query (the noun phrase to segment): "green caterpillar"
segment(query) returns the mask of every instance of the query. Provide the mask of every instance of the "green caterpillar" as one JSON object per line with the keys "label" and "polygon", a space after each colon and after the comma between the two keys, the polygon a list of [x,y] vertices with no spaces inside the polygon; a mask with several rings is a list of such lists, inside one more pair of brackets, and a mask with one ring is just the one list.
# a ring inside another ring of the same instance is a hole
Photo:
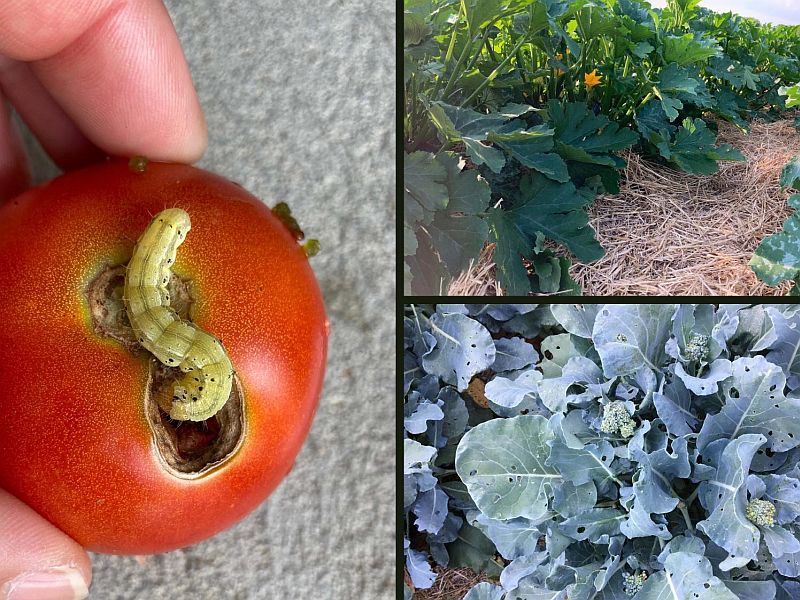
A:
{"label": "green caterpillar", "polygon": [[204,421],[217,413],[228,399],[232,388],[233,368],[227,353],[219,340],[189,322],[182,321],[170,304],[168,285],[178,246],[184,241],[191,225],[188,213],[182,209],[172,208],[158,213],[137,242],[127,269],[124,286],[124,300],[128,317],[139,343],[165,365],[179,368],[184,374],[171,386],[165,384],[155,397],[160,407],[176,420]]}

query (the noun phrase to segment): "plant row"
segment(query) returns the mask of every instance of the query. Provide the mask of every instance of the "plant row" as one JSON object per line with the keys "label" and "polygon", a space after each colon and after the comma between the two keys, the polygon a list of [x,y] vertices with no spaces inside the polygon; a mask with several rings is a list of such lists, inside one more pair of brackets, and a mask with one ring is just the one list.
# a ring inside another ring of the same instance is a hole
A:
{"label": "plant row", "polygon": [[795,600],[800,597],[800,364],[800,305],[447,305],[406,307],[404,327],[404,554],[406,593],[431,587],[438,576],[434,567],[469,567],[490,580],[471,589],[465,600]]}
{"label": "plant row", "polygon": [[587,263],[603,255],[585,211],[599,193],[619,191],[619,172],[626,164],[616,153],[631,147],[678,170],[701,174],[716,172],[718,160],[744,160],[739,150],[716,142],[716,122],[724,119],[745,130],[751,117],[778,118],[787,107],[787,87],[800,80],[800,27],[770,26],[731,13],[719,14],[697,7],[699,0],[670,0],[664,10],[652,9],[642,0],[406,0],[404,22],[404,241],[406,293],[445,294],[450,281],[473,262],[487,242],[493,243],[498,283],[505,294],[580,292],[568,273],[568,254]]}

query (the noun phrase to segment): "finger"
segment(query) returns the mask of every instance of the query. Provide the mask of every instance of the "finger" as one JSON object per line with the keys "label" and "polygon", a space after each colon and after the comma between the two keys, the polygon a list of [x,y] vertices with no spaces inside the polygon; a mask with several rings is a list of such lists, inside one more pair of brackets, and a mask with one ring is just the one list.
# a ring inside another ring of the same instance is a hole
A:
{"label": "finger", "polygon": [[0,588],[0,598],[8,598],[12,600],[53,600],[85,598],[88,594],[88,586],[91,581],[91,566],[87,554],[76,542],[61,532],[23,503],[4,491],[0,490]]}
{"label": "finger", "polygon": [[6,102],[0,93],[0,201],[16,196],[29,186],[30,180],[30,174],[21,138],[10,118],[10,113]]}
{"label": "finger", "polygon": [[0,7],[0,30],[4,33],[0,40],[0,53],[22,61],[32,61],[53,56],[77,40],[91,25],[123,3],[117,0],[56,0],[45,2],[34,0],[6,0]]}
{"label": "finger", "polygon": [[104,154],[84,135],[42,85],[33,73],[27,63],[0,56],[0,88],[28,127],[38,139],[46,152],[62,169],[73,169],[100,160]]}
{"label": "finger", "polygon": [[[4,31],[0,52],[15,58],[32,61],[31,70],[65,112],[94,144],[111,154],[127,156],[140,153],[153,159],[192,162],[200,158],[206,146],[205,122],[177,36],[167,11],[159,0],[140,0],[136,2],[115,2],[111,0],[57,0],[45,3],[38,0],[13,0],[0,4],[0,30]],[[6,25],[12,33],[6,35]]]}

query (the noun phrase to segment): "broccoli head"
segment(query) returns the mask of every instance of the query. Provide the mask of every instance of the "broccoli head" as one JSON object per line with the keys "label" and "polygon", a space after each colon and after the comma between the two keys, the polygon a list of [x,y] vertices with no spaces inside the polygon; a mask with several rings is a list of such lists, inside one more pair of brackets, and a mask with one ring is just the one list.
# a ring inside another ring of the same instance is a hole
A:
{"label": "broccoli head", "polygon": [[760,526],[771,527],[774,523],[774,518],[776,510],[774,505],[770,501],[754,499],[749,501],[746,507],[746,517],[753,523]]}
{"label": "broccoli head", "polygon": [[698,362],[707,359],[709,351],[709,337],[701,334],[693,334],[686,346],[685,353],[689,360]]}
{"label": "broccoli head", "polygon": [[639,572],[632,574],[627,574],[623,575],[623,582],[625,593],[629,596],[633,596],[640,591],[648,577],[646,572]]}
{"label": "broccoli head", "polygon": [[636,425],[622,402],[613,402],[604,406],[603,415],[600,427],[601,432],[612,434],[618,433],[623,437],[627,438],[633,436]]}

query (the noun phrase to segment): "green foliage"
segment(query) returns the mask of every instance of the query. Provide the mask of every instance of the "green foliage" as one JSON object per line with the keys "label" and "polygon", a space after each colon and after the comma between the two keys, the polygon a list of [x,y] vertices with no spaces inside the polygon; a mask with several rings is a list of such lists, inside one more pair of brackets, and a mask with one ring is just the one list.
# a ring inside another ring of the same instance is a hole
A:
{"label": "green foliage", "polygon": [[786,104],[786,108],[791,108],[796,106],[800,106],[800,84],[787,88],[782,88],[781,92],[788,97]]}
{"label": "green foliage", "polygon": [[[510,200],[510,208],[495,208],[490,211],[490,240],[496,244],[495,257],[498,281],[503,289],[512,295],[527,294],[530,290],[526,270],[521,266],[520,259],[534,260],[534,250],[541,247],[540,238],[545,237],[563,244],[580,260],[591,261],[602,257],[603,249],[595,239],[594,232],[588,225],[588,216],[584,209],[593,199],[576,189],[572,183],[559,183],[539,174],[525,175],[521,180],[518,194]],[[561,282],[561,272],[556,273],[554,267],[552,277],[544,282],[545,291],[556,291],[553,285]]]}
{"label": "green foliage", "polygon": [[[597,0],[589,3],[560,0],[404,0],[403,129],[406,158],[413,163],[406,196],[414,201],[405,219],[406,273],[414,279],[405,286],[421,293],[438,293],[478,255],[490,229],[493,241],[508,233],[496,250],[504,287],[517,293],[573,291],[568,271],[575,229],[581,231],[573,208],[548,212],[532,226],[515,222],[505,212],[516,207],[522,179],[536,174],[559,185],[570,185],[590,202],[597,193],[616,192],[623,161],[616,153],[635,144],[637,151],[688,173],[705,174],[716,172],[719,160],[744,160],[742,154],[727,144],[716,145],[715,132],[703,119],[710,113],[745,130],[751,117],[778,118],[784,110],[800,104],[800,27],[770,26],[729,13],[720,15],[701,7],[698,0],[670,0],[665,9],[652,9],[644,0]],[[444,190],[459,177],[443,175],[437,156],[449,152],[461,163],[477,200],[466,203],[466,212],[455,210]],[[560,220],[567,213],[569,234],[550,235],[560,227],[543,219]],[[542,247],[544,237],[558,241],[562,248]]]}
{"label": "green foliage", "polygon": [[672,121],[678,117],[679,112],[684,106],[682,99],[693,100],[699,100],[697,92],[702,84],[698,78],[692,77],[690,69],[679,67],[676,63],[671,63],[662,72],[658,83],[653,89],[654,94],[661,100],[662,107],[669,120]]}
{"label": "green foliage", "polygon": [[659,135],[650,138],[655,144],[662,156],[679,169],[689,173],[704,174],[711,174],[718,170],[717,160],[728,160],[745,161],[744,157],[740,151],[727,144],[716,145],[716,136],[706,126],[705,122],[699,118],[694,119],[686,118],[678,129],[674,137],[665,139]]}
{"label": "green foliage", "polygon": [[[795,212],[784,221],[782,231],[767,237],[760,243],[749,263],[758,278],[769,285],[774,286],[786,280],[795,281],[790,295],[800,294],[800,216]],[[800,189],[800,156],[795,156],[782,170],[780,181],[781,187]],[[800,209],[800,194],[793,194],[787,201],[788,205],[795,210]]]}
{"label": "green foliage", "polygon": [[663,37],[663,57],[666,64],[675,63],[680,66],[701,62],[711,57],[720,55],[722,49],[712,40],[696,36],[694,33],[688,33],[682,36],[668,35]]}
{"label": "green foliage", "polygon": [[479,253],[488,235],[487,225],[480,215],[487,209],[490,198],[489,188],[475,170],[460,170],[456,156],[451,153],[442,153],[437,156],[422,151],[406,156],[404,168],[404,200],[405,204],[404,239],[404,254],[412,276],[411,293],[444,293],[451,277],[466,268],[470,259]]}
{"label": "green foliage", "polygon": [[792,158],[789,163],[786,164],[782,170],[779,182],[782,188],[792,188],[800,190],[800,155],[799,155]]}

